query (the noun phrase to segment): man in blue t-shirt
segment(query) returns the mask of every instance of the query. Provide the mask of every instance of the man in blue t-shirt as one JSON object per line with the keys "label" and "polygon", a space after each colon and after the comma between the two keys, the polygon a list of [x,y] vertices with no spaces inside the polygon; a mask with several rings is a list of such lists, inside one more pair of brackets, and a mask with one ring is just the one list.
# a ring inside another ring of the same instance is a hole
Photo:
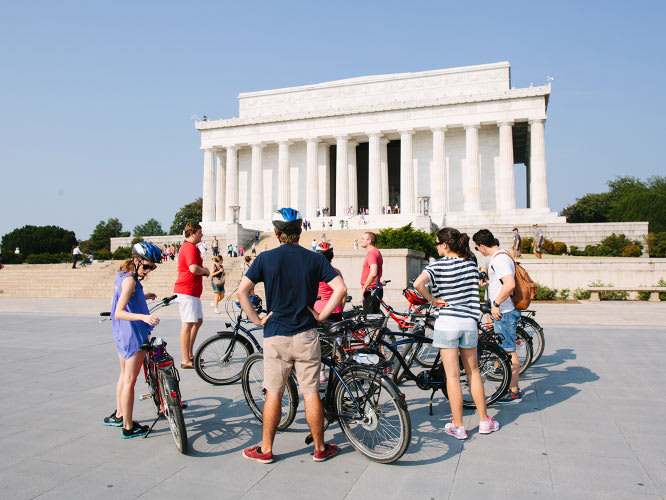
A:
{"label": "man in blue t-shirt", "polygon": [[[263,409],[263,432],[261,445],[242,450],[244,458],[263,463],[270,463],[274,460],[272,448],[276,431],[281,415],[281,401],[289,375],[293,366],[305,403],[306,419],[314,440],[315,449],[313,460],[317,462],[324,461],[337,453],[337,446],[324,443],[324,419],[322,402],[319,396],[319,377],[321,354],[316,322],[326,320],[346,295],[347,289],[341,277],[322,254],[312,252],[299,245],[302,217],[298,211],[288,208],[283,208],[274,212],[273,221],[276,236],[280,242],[280,247],[259,254],[243,278],[236,293],[243,310],[255,325],[264,327],[264,386],[266,397]],[[264,283],[268,314],[260,319],[251,302],[248,294],[259,281]],[[313,309],[320,282],[326,282],[333,290],[332,296],[322,311],[318,313]]]}

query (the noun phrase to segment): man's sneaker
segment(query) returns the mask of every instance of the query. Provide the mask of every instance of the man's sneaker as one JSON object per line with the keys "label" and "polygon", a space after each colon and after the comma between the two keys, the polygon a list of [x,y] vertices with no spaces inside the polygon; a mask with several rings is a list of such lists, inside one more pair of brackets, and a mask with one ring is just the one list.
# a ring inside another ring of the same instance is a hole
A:
{"label": "man's sneaker", "polygon": [[493,419],[492,417],[488,416],[487,422],[480,422],[479,427],[479,434],[489,434],[495,431],[499,430],[500,426],[498,422]]}
{"label": "man's sneaker", "polygon": [[122,429],[122,439],[128,439],[145,435],[149,432],[149,426],[145,425],[140,425],[137,421],[133,422],[133,426],[131,430]]}
{"label": "man's sneaker", "polygon": [[504,396],[497,400],[498,403],[504,404],[517,403],[522,401],[522,397],[520,389],[518,392],[514,393],[510,391],[507,392]]}
{"label": "man's sneaker", "polygon": [[123,417],[118,417],[116,416],[116,412],[114,409],[114,412],[109,416],[104,418],[103,421],[104,425],[111,426],[119,427],[123,425]]}
{"label": "man's sneaker", "polygon": [[467,434],[466,430],[464,426],[460,427],[455,427],[454,424],[452,422],[445,424],[445,432],[450,435],[460,440],[463,440],[467,438]]}
{"label": "man's sneaker", "polygon": [[325,444],[325,448],[323,451],[319,451],[315,450],[313,456],[313,462],[322,462],[334,456],[338,453],[338,449],[337,445],[333,444]]}
{"label": "man's sneaker", "polygon": [[261,452],[260,446],[255,446],[243,450],[243,457],[247,459],[252,460],[264,464],[268,464],[274,462],[274,457],[272,452],[264,453]]}

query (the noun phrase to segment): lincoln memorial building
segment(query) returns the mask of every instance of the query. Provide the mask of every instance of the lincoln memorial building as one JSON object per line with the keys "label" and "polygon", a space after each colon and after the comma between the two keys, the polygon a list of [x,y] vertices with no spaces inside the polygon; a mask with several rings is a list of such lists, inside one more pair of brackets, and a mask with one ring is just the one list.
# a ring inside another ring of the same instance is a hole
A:
{"label": "lincoln memorial building", "polygon": [[[419,72],[360,77],[288,88],[242,93],[238,97],[239,117],[197,122],[204,154],[203,177],[203,225],[205,234],[224,234],[227,224],[237,222],[249,229],[269,229],[272,210],[288,206],[296,208],[316,227],[318,210],[328,207],[331,218],[348,220],[350,228],[360,225],[359,208],[367,208],[366,227],[399,227],[417,218],[429,217],[433,224],[459,226],[504,224],[559,223],[565,220],[549,210],[544,132],[550,85],[512,89],[508,61],[490,64]],[[514,171],[525,168],[526,198],[518,203],[528,208],[516,208],[516,184]],[[399,213],[385,214],[387,205],[399,207]]]}

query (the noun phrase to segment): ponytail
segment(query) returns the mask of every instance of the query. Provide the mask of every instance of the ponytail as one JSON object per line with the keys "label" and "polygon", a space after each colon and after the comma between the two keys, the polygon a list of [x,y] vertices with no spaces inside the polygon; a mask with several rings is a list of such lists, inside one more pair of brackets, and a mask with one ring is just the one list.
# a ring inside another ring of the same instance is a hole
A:
{"label": "ponytail", "polygon": [[472,258],[472,253],[469,245],[470,237],[465,233],[460,233],[457,229],[446,227],[437,232],[437,239],[447,244],[451,250],[465,260],[468,260]]}

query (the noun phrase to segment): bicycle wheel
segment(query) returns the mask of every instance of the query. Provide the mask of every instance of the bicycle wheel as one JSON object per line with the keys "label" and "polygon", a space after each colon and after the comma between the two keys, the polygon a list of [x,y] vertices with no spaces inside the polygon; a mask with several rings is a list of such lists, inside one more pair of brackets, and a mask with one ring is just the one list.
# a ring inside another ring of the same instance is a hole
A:
{"label": "bicycle wheel", "polygon": [[532,364],[536,363],[541,357],[544,351],[545,345],[545,338],[543,328],[533,318],[526,316],[521,316],[519,322],[519,326],[523,328],[532,339],[532,343],[533,355]]}
{"label": "bicycle wheel", "polygon": [[[490,342],[480,342],[478,350],[478,362],[486,399],[486,404],[490,405],[498,399],[508,390],[511,377],[511,365],[507,353],[497,344]],[[476,408],[470,391],[469,382],[466,374],[463,369],[461,372],[461,384],[463,395],[463,407],[468,408]]]}
{"label": "bicycle wheel", "polygon": [[531,338],[529,336],[521,327],[517,327],[516,334],[516,351],[520,364],[519,374],[522,375],[532,363],[533,354]]}
{"label": "bicycle wheel", "polygon": [[149,394],[142,396],[142,399],[146,399],[148,396],[152,400],[157,416],[162,416],[162,411],[159,391],[157,379],[153,375],[150,370],[150,364],[147,357],[143,360],[146,377],[146,383],[149,388]]}
{"label": "bicycle wheel", "polygon": [[188,449],[187,433],[182,412],[180,394],[177,380],[172,375],[162,372],[160,374],[159,387],[164,409],[164,414],[168,422],[172,436],[177,448],[181,453],[186,454]]}
{"label": "bicycle wheel", "polygon": [[[439,349],[433,346],[432,343],[427,343],[421,342],[416,345],[414,361],[421,366],[425,368],[431,368],[438,353]],[[432,325],[426,324],[424,329],[420,334],[432,339],[434,338],[434,329]]]}
{"label": "bicycle wheel", "polygon": [[[389,379],[372,369],[354,368],[342,375],[344,381],[350,389],[351,394],[341,382],[336,385],[334,400],[336,414],[349,415],[337,418],[346,437],[355,449],[370,459],[380,463],[390,463],[399,459],[408,448],[411,438],[411,423],[406,404],[401,398],[400,391]],[[359,416],[354,401],[359,405],[363,413]]]}
{"label": "bicycle wheel", "polygon": [[[241,378],[243,393],[247,403],[253,413],[261,423],[263,419],[263,409],[266,391],[263,387],[264,376],[263,357],[263,353],[255,353],[248,357],[243,367]],[[277,429],[281,431],[287,428],[294,420],[298,405],[298,396],[296,384],[291,375],[287,382],[286,388],[282,398],[281,413],[281,417]]]}
{"label": "bicycle wheel", "polygon": [[[214,385],[225,385],[233,383],[240,379],[244,361],[254,352],[253,344],[245,337],[238,335],[234,338],[233,332],[218,332],[215,336],[211,337],[203,342],[196,352],[194,360],[194,366],[197,374],[205,381]],[[231,342],[234,346],[229,351]]]}

